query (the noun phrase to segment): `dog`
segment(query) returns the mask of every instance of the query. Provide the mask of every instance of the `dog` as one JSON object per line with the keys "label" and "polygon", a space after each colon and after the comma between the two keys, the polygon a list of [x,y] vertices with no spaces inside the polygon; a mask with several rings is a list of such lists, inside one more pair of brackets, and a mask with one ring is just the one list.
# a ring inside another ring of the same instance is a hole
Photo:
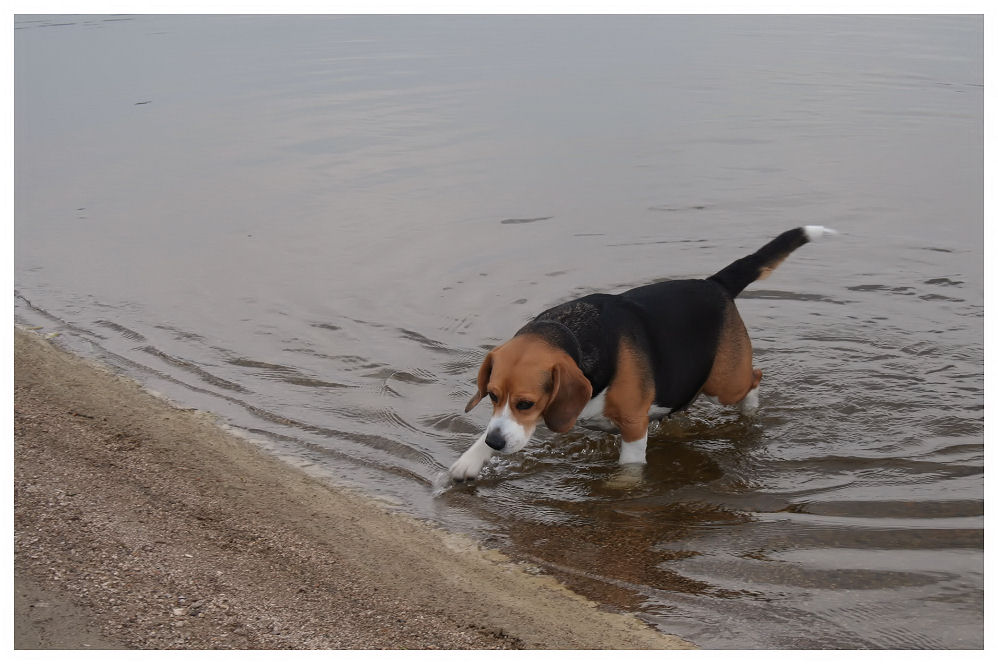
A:
{"label": "dog", "polygon": [[586,427],[621,433],[620,464],[644,464],[649,423],[686,409],[702,394],[723,405],[737,405],[744,415],[756,412],[762,371],[753,367],[751,341],[733,300],[749,283],[766,278],[789,254],[806,243],[837,232],[822,226],[806,226],[785,231],[754,253],[737,260],[707,279],[672,280],[641,286],[619,294],[591,294],[548,309],[521,328],[513,338],[488,352],[477,374],[477,390],[465,407],[466,414],[487,396],[494,410],[485,431],[449,469],[450,477],[457,482],[475,479],[494,453],[513,454],[525,447],[541,419],[552,432],[565,433],[578,422]]}

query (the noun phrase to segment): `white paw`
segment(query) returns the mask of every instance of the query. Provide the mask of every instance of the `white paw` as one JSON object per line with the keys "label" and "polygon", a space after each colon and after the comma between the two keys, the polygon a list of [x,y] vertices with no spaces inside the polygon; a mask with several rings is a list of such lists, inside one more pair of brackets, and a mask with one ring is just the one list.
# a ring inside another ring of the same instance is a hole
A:
{"label": "white paw", "polygon": [[619,460],[619,464],[646,464],[647,433],[643,438],[632,442],[621,442],[621,446]]}
{"label": "white paw", "polygon": [[756,415],[759,407],[758,388],[753,388],[738,404],[738,408],[742,415],[751,417]]}
{"label": "white paw", "polygon": [[475,479],[479,474],[486,461],[491,458],[494,452],[485,442],[484,433],[450,468],[449,472],[452,479],[457,482]]}

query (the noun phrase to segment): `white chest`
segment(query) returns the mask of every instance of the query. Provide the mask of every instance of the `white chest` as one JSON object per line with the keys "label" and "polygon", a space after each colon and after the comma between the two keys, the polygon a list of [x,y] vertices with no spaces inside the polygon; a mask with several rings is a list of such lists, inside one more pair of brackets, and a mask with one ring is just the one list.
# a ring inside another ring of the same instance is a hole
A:
{"label": "white chest", "polygon": [[[586,428],[613,433],[619,432],[618,427],[604,414],[606,391],[606,389],[588,402],[577,420],[578,425]],[[648,414],[650,420],[657,421],[667,417],[671,409],[652,405]]]}
{"label": "white chest", "polygon": [[577,420],[578,425],[586,428],[609,432],[617,432],[619,428],[608,418],[604,414],[606,390],[604,390],[588,402]]}

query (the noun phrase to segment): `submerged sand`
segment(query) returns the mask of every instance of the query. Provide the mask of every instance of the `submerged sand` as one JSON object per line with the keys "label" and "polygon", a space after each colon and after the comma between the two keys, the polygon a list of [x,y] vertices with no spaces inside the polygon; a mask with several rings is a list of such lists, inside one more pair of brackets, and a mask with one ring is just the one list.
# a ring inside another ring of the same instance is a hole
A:
{"label": "submerged sand", "polygon": [[531,573],[498,553],[396,513],[368,499],[311,478],[219,428],[208,414],[172,407],[129,380],[61,350],[31,332],[15,328],[15,486],[15,648],[214,648],[487,649],[530,648],[585,649],[684,648],[691,644],[652,629],[633,616],[605,611],[546,576]]}

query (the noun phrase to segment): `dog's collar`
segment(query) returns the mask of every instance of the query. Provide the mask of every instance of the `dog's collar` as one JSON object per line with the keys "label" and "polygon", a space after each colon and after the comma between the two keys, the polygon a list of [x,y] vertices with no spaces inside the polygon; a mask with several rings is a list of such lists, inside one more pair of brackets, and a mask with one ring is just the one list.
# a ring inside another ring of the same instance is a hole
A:
{"label": "dog's collar", "polygon": [[556,320],[548,319],[532,321],[528,327],[533,327],[541,325],[553,326],[559,330],[565,338],[565,343],[562,347],[581,368],[582,348],[574,332],[567,326]]}

